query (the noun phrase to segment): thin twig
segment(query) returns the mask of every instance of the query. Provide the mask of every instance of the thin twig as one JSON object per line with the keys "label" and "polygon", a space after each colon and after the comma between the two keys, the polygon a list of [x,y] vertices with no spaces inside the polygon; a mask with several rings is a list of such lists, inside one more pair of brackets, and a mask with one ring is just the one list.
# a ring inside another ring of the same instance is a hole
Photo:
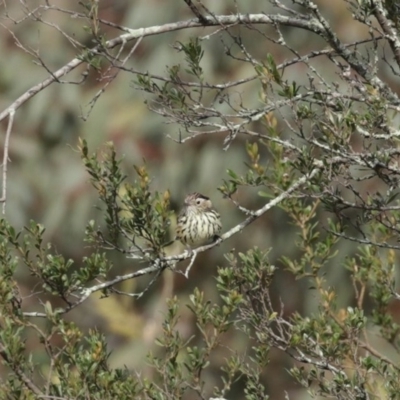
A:
{"label": "thin twig", "polygon": [[205,25],[208,25],[208,19],[204,16],[202,14],[198,9],[193,3],[192,0],[184,0],[184,1],[188,6],[195,16],[198,18],[199,22],[200,22]]}
{"label": "thin twig", "polygon": [[[140,37],[132,48],[122,62],[120,66],[118,66],[117,72],[111,76],[110,76],[108,80],[104,85],[95,95],[92,99],[89,104],[89,110],[86,115],[82,117],[85,122],[87,120],[97,101],[104,92],[105,92],[107,88],[114,80],[118,75],[121,70],[121,66],[122,68],[128,60],[133,54],[141,42],[143,38],[143,37],[144,36]],[[124,47],[125,43],[124,41],[121,45],[120,51],[116,57],[118,60],[118,58]],[[110,66],[109,71],[111,68]],[[108,72],[107,70],[106,75]]]}
{"label": "thin twig", "polygon": [[2,208],[2,213],[5,214],[6,201],[7,181],[7,174],[9,147],[9,142],[15,115],[15,109],[11,109],[9,113],[9,119],[5,139],[4,145],[3,160],[2,167],[3,171],[2,176],[2,195],[0,201],[3,203]]}

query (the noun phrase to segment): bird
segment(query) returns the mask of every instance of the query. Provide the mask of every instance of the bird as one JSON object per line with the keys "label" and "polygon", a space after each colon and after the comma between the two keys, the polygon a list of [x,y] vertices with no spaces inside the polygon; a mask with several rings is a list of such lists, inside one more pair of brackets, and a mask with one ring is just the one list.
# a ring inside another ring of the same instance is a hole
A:
{"label": "bird", "polygon": [[189,249],[206,244],[210,243],[218,238],[222,229],[222,225],[220,215],[213,207],[211,200],[208,197],[196,192],[187,195],[184,201],[184,206],[178,216],[177,223],[175,240],[179,240],[183,244]]}

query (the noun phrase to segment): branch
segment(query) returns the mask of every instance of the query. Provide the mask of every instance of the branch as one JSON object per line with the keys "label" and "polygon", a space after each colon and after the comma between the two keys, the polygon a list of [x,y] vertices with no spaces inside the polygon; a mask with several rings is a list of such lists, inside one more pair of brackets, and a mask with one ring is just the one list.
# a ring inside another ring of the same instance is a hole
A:
{"label": "branch", "polygon": [[5,213],[6,200],[7,178],[7,171],[8,163],[9,157],[8,159],[9,141],[10,137],[14,120],[15,110],[11,109],[9,113],[9,118],[5,139],[4,146],[3,161],[2,166],[3,170],[2,177],[2,195],[0,199],[0,200],[3,204],[2,211],[4,215]]}
{"label": "branch", "polygon": [[[86,301],[92,293],[106,289],[124,281],[153,273],[155,272],[160,273],[165,269],[175,264],[180,261],[193,257],[193,252],[189,253],[186,251],[181,254],[174,256],[163,257],[155,260],[150,266],[134,272],[117,277],[109,281],[103,282],[82,290],[82,296],[75,302],[64,308],[55,310],[57,314],[65,314]],[[245,228],[272,208],[287,198],[302,185],[306,183],[322,170],[323,166],[317,160],[315,167],[310,173],[305,175],[300,178],[288,189],[259,209],[253,212],[248,218],[225,233],[212,243],[195,249],[194,253],[196,257],[198,253],[204,252],[220,244],[235,234],[240,232]],[[29,317],[39,317],[46,318],[47,314],[40,312],[23,312],[24,316]],[[185,272],[186,277],[190,269]]]}
{"label": "branch", "polygon": [[208,19],[204,16],[202,14],[198,9],[193,3],[192,0],[184,0],[184,1],[188,6],[193,13],[203,25],[208,25]]}
{"label": "branch", "polygon": [[384,32],[392,50],[398,67],[400,67],[400,41],[398,37],[398,34],[394,28],[392,21],[388,20],[385,14],[385,11],[381,0],[375,0],[373,8],[373,13],[378,21]]}
{"label": "branch", "polygon": [[[260,24],[278,24],[288,26],[292,26],[319,34],[323,32],[323,27],[315,18],[296,18],[280,15],[252,14],[243,15],[237,15],[205,17],[208,26],[235,25]],[[102,44],[89,49],[89,53],[96,54],[102,54],[104,49],[111,49],[117,46],[142,37],[152,36],[174,31],[192,28],[201,27],[205,25],[197,19],[170,23],[158,26],[136,29],[128,29],[128,33],[123,34]],[[28,90],[17,99],[0,114],[0,121],[4,120],[12,110],[16,111],[19,107],[38,93],[85,62],[83,57],[78,56],[64,66],[53,73],[47,78]]]}
{"label": "branch", "polygon": [[18,365],[14,365],[14,364],[10,358],[7,353],[7,351],[3,343],[0,343],[0,355],[12,370],[31,392],[40,397],[44,397],[44,393],[35,385],[31,379],[27,377],[23,371]]}
{"label": "branch", "polygon": [[[157,272],[164,270],[168,265],[161,265],[160,260],[157,260],[150,266],[142,269],[131,273],[116,277],[109,281],[104,282],[82,290],[82,296],[75,302],[71,304],[67,307],[62,309],[57,309],[55,312],[58,314],[64,314],[70,311],[78,306],[88,299],[92,293],[106,289],[124,281]],[[23,315],[29,317],[40,317],[45,318],[48,316],[44,313],[38,312],[24,312]]]}
{"label": "branch", "polygon": [[[321,36],[349,63],[351,67],[375,87],[385,94],[391,102],[399,105],[399,99],[377,76],[369,73],[367,66],[357,60],[353,52],[348,49],[344,44],[340,42],[321,15],[317,13],[318,18],[303,17],[292,17],[281,15],[253,14],[244,15],[240,14],[236,15],[203,17],[208,26],[227,26],[257,24],[280,25],[295,27],[309,31]],[[106,42],[89,49],[89,53],[96,54],[102,54],[105,49],[111,49],[117,46],[139,38],[185,29],[200,27],[205,25],[197,19],[177,22],[145,28],[135,29],[125,28],[128,32]],[[4,120],[11,112],[11,109],[15,111],[23,104],[49,85],[58,80],[85,62],[83,57],[78,56],[61,68],[53,73],[46,79],[40,83],[32,87],[23,94],[0,114],[0,121]]]}

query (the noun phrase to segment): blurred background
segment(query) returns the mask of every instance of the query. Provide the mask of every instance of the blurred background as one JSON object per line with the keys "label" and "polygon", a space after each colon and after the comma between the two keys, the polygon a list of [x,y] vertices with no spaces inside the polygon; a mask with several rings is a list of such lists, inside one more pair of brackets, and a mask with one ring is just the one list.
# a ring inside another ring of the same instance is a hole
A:
{"label": "blurred background", "polygon": [[[86,223],[92,218],[101,225],[102,214],[95,206],[99,204],[95,190],[91,186],[77,150],[78,137],[86,139],[92,151],[101,149],[105,142],[112,141],[123,162],[123,167],[129,181],[134,179],[133,164],[140,165],[145,161],[150,173],[154,190],[163,191],[169,188],[173,209],[179,210],[187,193],[197,191],[210,197],[222,216],[225,231],[245,218],[229,200],[224,199],[217,189],[227,177],[226,170],[231,169],[239,173],[246,171],[245,138],[238,138],[227,151],[222,151],[224,135],[202,136],[181,145],[166,137],[178,138],[179,126],[167,123],[159,116],[149,111],[145,103],[148,98],[144,92],[135,89],[133,74],[121,72],[101,96],[89,114],[91,101],[104,84],[99,73],[92,70],[84,84],[54,83],[25,104],[17,111],[11,137],[6,218],[19,230],[32,219],[46,226],[46,239],[52,242],[59,253],[74,260],[78,268],[88,250],[83,240]],[[101,300],[98,294],[66,316],[84,330],[96,327],[107,335],[112,366],[141,370],[146,369],[145,355],[151,350],[157,351],[154,342],[160,331],[166,307],[165,298],[177,295],[181,301],[180,331],[186,338],[195,333],[195,320],[185,304],[195,286],[205,292],[205,297],[213,302],[219,302],[215,279],[217,266],[224,266],[223,254],[233,248],[239,253],[257,245],[262,249],[271,249],[269,260],[279,268],[281,255],[296,257],[294,228],[280,210],[275,208],[227,242],[198,257],[188,280],[181,275],[167,271],[153,288],[139,301],[116,295]],[[12,0],[1,4],[0,67],[0,110],[4,109],[29,88],[47,77],[48,73],[33,56],[16,45],[16,38],[25,47],[40,55],[48,70],[55,71],[75,57],[77,52],[70,39],[92,46],[91,38],[84,27],[88,22],[72,14],[41,10],[41,17],[47,24],[27,18],[23,3]],[[194,18],[183,0],[99,0],[99,18],[136,29]],[[195,35],[204,36],[212,31],[202,29],[187,29],[144,38],[127,65],[140,71],[166,76],[167,67],[184,62],[184,56],[171,46],[177,42],[185,42]],[[255,71],[249,65],[225,56],[221,34],[202,42],[205,52],[202,64],[208,81],[221,83],[253,76]],[[287,317],[296,311],[305,314],[316,310],[318,298],[305,287],[305,282],[296,282],[290,274],[280,271],[274,282],[274,297],[283,301]],[[291,362],[282,352],[271,351],[271,362],[265,373],[264,383],[271,400],[285,399],[285,390],[292,399],[308,399],[306,391],[293,383],[287,372]],[[329,22],[347,43],[365,36],[363,25],[354,23],[344,1],[317,1]],[[268,2],[256,0],[221,1],[205,0],[205,4],[216,14],[276,12]],[[242,32],[244,42],[254,57],[262,60],[271,52],[277,63],[288,60],[291,54],[252,31],[239,28]],[[282,27],[285,38],[300,54],[326,47],[319,38],[307,32]],[[259,82],[255,82],[234,89],[248,107],[260,104]],[[223,364],[225,355],[221,349],[204,376],[210,389],[221,383],[217,368]],[[257,190],[241,189],[236,198],[244,206],[252,209],[263,205],[263,199],[257,196]],[[113,275],[120,275],[141,267],[119,254],[109,254],[115,264]],[[245,351],[248,345],[246,337],[231,330],[225,344],[239,351]],[[28,297],[34,284],[25,269],[17,271],[22,293]],[[133,292],[145,287],[147,280],[143,279],[122,283],[121,290]],[[330,268],[327,274],[333,286],[341,284],[344,272],[343,268]],[[27,344],[39,364],[45,355],[34,339],[27,338]],[[300,64],[286,71],[288,79],[307,80]],[[313,64],[323,70],[327,79],[336,80],[335,73],[322,58]],[[58,0],[57,7],[83,13],[78,2]],[[80,67],[61,80],[71,82],[79,82],[84,68]],[[107,40],[117,36],[121,32],[109,26],[100,25]],[[352,249],[350,243],[340,250],[339,263]],[[39,309],[26,298],[22,306],[28,310]],[[340,300],[345,306],[349,299],[343,286]],[[29,1],[30,10],[45,1]],[[3,121],[0,127],[3,138],[8,121]],[[268,26],[258,26],[265,33],[272,32]],[[230,400],[241,398],[232,393]],[[56,24],[66,35],[54,28]]]}

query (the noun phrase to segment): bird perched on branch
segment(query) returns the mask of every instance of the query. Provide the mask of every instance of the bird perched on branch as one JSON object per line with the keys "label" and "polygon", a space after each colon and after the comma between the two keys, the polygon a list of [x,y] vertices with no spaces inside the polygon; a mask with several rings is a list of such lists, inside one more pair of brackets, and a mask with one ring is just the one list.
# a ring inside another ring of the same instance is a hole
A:
{"label": "bird perched on branch", "polygon": [[190,248],[203,245],[211,242],[217,238],[221,231],[222,227],[220,215],[213,207],[211,200],[207,197],[201,194],[195,192],[188,195],[185,199],[183,208],[178,217],[175,240],[179,240],[186,246]]}

